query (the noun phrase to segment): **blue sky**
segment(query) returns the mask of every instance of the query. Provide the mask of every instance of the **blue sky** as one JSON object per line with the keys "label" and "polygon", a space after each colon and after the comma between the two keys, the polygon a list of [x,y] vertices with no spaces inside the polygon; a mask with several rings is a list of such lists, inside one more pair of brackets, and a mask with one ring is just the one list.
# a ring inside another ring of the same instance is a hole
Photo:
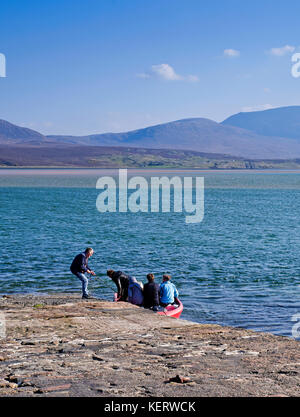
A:
{"label": "blue sky", "polygon": [[240,111],[300,104],[300,80],[291,76],[291,55],[300,50],[300,2],[291,0],[287,2],[263,0],[259,1],[213,0],[209,1],[193,0],[61,0],[25,1],[7,0],[0,3],[0,53],[5,54],[7,62],[7,78],[0,78],[0,118],[35,129],[46,134],[83,134],[124,131],[188,117],[205,117],[218,121]]}

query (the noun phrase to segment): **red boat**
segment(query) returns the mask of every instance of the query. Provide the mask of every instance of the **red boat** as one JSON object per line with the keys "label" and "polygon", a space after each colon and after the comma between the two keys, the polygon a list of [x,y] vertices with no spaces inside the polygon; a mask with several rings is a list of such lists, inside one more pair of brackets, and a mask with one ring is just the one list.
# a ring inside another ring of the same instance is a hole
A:
{"label": "red boat", "polygon": [[[179,305],[169,305],[166,307],[165,307],[163,311],[158,311],[157,314],[170,317],[179,318],[183,310],[183,305],[179,299]],[[114,301],[117,302],[119,301],[118,294],[116,293],[114,293]]]}
{"label": "red boat", "polygon": [[160,315],[171,316],[169,317],[179,318],[183,310],[183,305],[179,299],[179,305],[169,305],[166,307],[165,307],[163,311],[159,311],[158,314]]}

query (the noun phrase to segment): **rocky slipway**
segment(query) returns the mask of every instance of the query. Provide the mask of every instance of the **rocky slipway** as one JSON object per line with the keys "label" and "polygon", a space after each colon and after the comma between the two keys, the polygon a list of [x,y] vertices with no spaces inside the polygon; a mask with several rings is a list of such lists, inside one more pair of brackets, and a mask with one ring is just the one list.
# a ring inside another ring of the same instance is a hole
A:
{"label": "rocky slipway", "polygon": [[105,397],[105,404],[116,407],[131,403],[130,413],[136,413],[154,409],[160,411],[178,407],[182,411],[192,405],[191,399],[195,397],[238,396],[300,396],[300,356],[299,341],[292,339],[292,328],[296,324],[291,320],[291,338],[237,328],[208,324],[201,324],[161,316],[148,310],[123,302],[115,303],[103,300],[82,300],[80,295],[71,293],[46,295],[16,295],[0,296],[1,329],[0,344],[0,397],[22,396],[27,397],[49,396],[74,397]]}

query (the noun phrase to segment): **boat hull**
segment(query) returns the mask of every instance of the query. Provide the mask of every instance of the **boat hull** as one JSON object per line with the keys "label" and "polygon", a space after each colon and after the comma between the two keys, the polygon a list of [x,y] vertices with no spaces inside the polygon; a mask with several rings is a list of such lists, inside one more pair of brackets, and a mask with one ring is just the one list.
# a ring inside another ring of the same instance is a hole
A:
{"label": "boat hull", "polygon": [[[183,310],[183,305],[179,299],[179,306],[169,305],[166,307],[165,307],[163,311],[158,311],[157,314],[170,317],[179,318]],[[114,301],[117,302],[119,301],[118,294],[116,293],[114,293]]]}
{"label": "boat hull", "polygon": [[180,304],[178,305],[180,306],[168,305],[165,309],[164,307],[164,311],[159,311],[158,314],[160,315],[171,316],[169,317],[179,318],[183,310],[183,305],[180,300],[178,300]]}

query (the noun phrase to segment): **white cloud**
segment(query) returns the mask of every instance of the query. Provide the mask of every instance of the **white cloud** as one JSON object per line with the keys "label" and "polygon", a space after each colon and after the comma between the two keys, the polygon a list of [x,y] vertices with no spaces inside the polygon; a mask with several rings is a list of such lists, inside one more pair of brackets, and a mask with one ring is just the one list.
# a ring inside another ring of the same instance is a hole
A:
{"label": "white cloud", "polygon": [[233,49],[225,49],[223,53],[224,53],[224,56],[229,57],[236,57],[240,56],[240,51]]}
{"label": "white cloud", "polygon": [[271,109],[276,107],[270,104],[263,104],[261,105],[257,105],[244,107],[242,108],[242,112],[246,112],[261,111]]}
{"label": "white cloud", "polygon": [[152,65],[152,71],[158,76],[164,79],[169,80],[181,80],[184,78],[176,73],[175,71],[170,65],[166,64],[161,64],[159,65]]}
{"label": "white cloud", "polygon": [[287,54],[288,53],[293,53],[296,48],[294,46],[286,45],[285,46],[276,48],[271,48],[270,53],[275,56],[283,56]]}
{"label": "white cloud", "polygon": [[184,76],[177,74],[173,67],[168,64],[159,64],[157,65],[153,65],[151,66],[151,70],[147,73],[140,73],[136,75],[138,76],[136,77],[145,79],[150,78],[154,76],[164,80],[171,81],[180,81],[198,82],[199,80],[198,76],[194,75],[190,75]]}

